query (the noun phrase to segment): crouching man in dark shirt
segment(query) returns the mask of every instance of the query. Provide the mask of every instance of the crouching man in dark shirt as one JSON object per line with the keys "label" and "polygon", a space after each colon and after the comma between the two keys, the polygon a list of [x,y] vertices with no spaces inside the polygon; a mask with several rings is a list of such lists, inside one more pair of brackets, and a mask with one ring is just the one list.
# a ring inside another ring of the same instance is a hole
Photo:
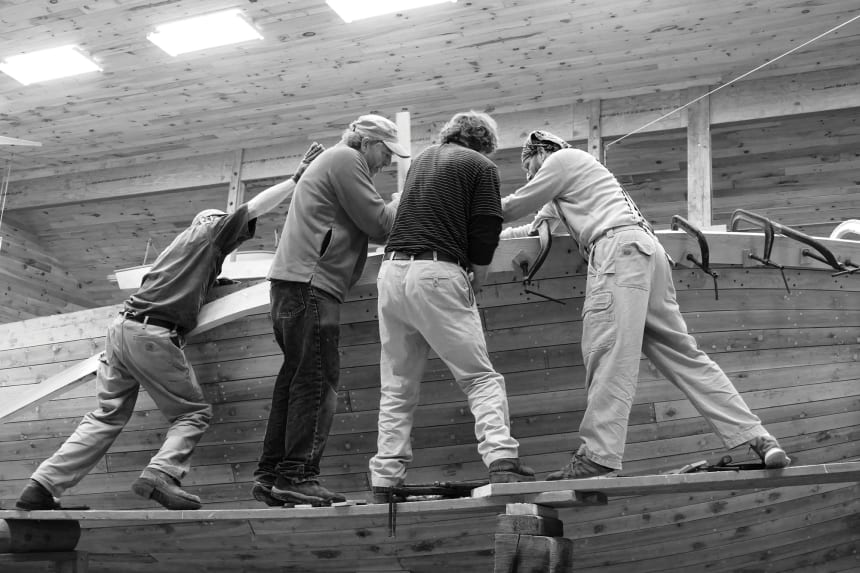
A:
{"label": "crouching man in dark shirt", "polygon": [[386,248],[378,279],[378,307],[381,343],[381,390],[377,453],[369,462],[375,500],[386,499],[391,487],[404,484],[407,464],[412,460],[410,436],[428,353],[432,349],[448,367],[466,396],[474,418],[478,450],[488,469],[491,482],[534,481],[534,471],[519,462],[518,443],[511,435],[504,377],[494,370],[489,358],[475,295],[485,280],[500,235],[502,219],[498,168],[486,157],[497,148],[496,122],[485,113],[469,112],[455,115],[441,130],[441,144],[430,146],[415,159],[408,172],[399,209]]}
{"label": "crouching man in dark shirt", "polygon": [[200,212],[160,255],[144,277],[140,288],[124,302],[124,308],[108,328],[97,374],[99,408],[85,416],[75,431],[52,457],[42,463],[32,475],[16,504],[20,510],[61,509],[56,499],[85,477],[107,452],[132,415],[140,387],[144,387],[170,423],[164,442],[132,487],[135,494],[155,501],[168,509],[183,510],[201,508],[200,498],[181,489],[180,482],[189,470],[192,452],[209,425],[212,411],[183,352],[184,336],[196,327],[198,314],[218,276],[226,256],[254,234],[257,217],[269,211],[291,195],[299,178],[307,166],[324,148],[315,142],[308,150],[292,178],[266,189],[230,214],[214,209]]}

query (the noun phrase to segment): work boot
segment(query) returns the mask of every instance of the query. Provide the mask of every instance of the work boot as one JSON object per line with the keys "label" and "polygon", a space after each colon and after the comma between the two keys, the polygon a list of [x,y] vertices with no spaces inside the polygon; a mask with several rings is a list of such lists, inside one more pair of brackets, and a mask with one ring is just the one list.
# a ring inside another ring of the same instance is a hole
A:
{"label": "work boot", "polygon": [[603,466],[592,461],[587,458],[582,450],[572,455],[569,463],[559,470],[551,473],[546,478],[547,481],[551,481],[567,479],[577,479],[607,476],[616,472],[611,468]]}
{"label": "work boot", "polygon": [[779,445],[776,439],[770,435],[765,435],[754,438],[748,442],[750,447],[762,460],[766,468],[771,469],[785,468],[790,465],[791,460],[783,449]]}
{"label": "work boot", "polygon": [[274,483],[259,480],[254,483],[252,490],[252,494],[255,500],[259,501],[270,507],[283,507],[285,502],[274,497],[271,492]]}
{"label": "work boot", "polygon": [[25,487],[16,503],[18,509],[29,511],[42,510],[55,510],[62,509],[60,505],[51,493],[40,483],[34,479],[30,479],[28,485]]}
{"label": "work boot", "polygon": [[533,469],[522,464],[519,458],[501,458],[490,463],[489,470],[489,475],[490,483],[504,483],[527,482],[535,481],[535,473]]}
{"label": "work boot", "polygon": [[333,503],[346,501],[345,496],[331,491],[320,485],[316,478],[312,478],[297,480],[282,477],[278,477],[270,493],[275,499],[287,502],[301,504],[310,504],[316,506],[329,505]]}
{"label": "work boot", "polygon": [[143,471],[141,475],[132,485],[131,489],[137,495],[146,499],[152,499],[167,509],[174,510],[193,510],[200,509],[202,505],[199,497],[181,489],[179,481],[166,473],[155,469],[148,468]]}

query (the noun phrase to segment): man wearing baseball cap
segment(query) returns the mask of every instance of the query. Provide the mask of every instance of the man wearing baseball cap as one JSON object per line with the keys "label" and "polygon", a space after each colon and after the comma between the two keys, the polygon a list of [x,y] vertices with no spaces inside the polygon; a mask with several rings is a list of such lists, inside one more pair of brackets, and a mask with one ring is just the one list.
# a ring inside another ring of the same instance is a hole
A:
{"label": "man wearing baseball cap", "polygon": [[372,177],[391,162],[392,154],[407,158],[409,152],[399,143],[396,124],[383,117],[371,114],[359,117],[346,128],[339,144],[325,151],[308,169],[297,188],[269,276],[271,283],[271,313],[275,337],[284,355],[284,362],[276,378],[268,423],[252,492],[255,499],[268,505],[301,504],[323,505],[346,500],[342,495],[329,490],[319,483],[320,464],[336,408],[339,371],[340,306],[363,272],[370,238],[384,242],[394,222],[398,202],[386,204],[374,187]]}
{"label": "man wearing baseball cap", "polygon": [[530,132],[523,145],[521,160],[528,183],[501,201],[505,220],[512,221],[540,209],[531,224],[503,230],[503,239],[532,234],[543,221],[564,227],[579,246],[589,265],[582,315],[583,326],[581,346],[586,372],[587,406],[578,432],[582,443],[566,466],[548,475],[547,480],[587,478],[610,474],[621,469],[630,411],[636,393],[640,356],[643,352],[668,380],[682,390],[728,449],[747,443],[769,469],[789,466],[790,459],[753,413],[720,367],[698,348],[695,338],[690,335],[677,303],[669,258],[644,216],[610,171],[589,153],[572,147],[559,136],[541,130]]}
{"label": "man wearing baseball cap", "polygon": [[99,408],[85,416],[73,434],[54,455],[38,467],[16,503],[17,508],[25,510],[62,509],[55,499],[82,480],[103,457],[132,416],[140,387],[144,387],[171,424],[162,445],[132,486],[133,493],[174,510],[193,510],[201,507],[200,497],[182,490],[181,481],[189,470],[191,455],[209,425],[212,411],[183,352],[185,335],[197,326],[198,314],[216,280],[226,256],[254,234],[257,218],[288,198],[308,165],[324,148],[315,143],[309,148],[293,177],[264,190],[230,214],[217,209],[206,209],[197,214],[189,227],[179,234],[159,256],[143,279],[140,288],[125,301],[123,309],[109,327],[97,374]]}

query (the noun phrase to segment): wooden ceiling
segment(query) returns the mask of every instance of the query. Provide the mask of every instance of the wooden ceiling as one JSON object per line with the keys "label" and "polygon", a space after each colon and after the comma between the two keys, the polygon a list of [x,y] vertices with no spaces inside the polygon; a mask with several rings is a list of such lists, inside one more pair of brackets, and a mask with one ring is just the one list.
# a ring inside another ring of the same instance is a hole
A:
{"label": "wooden ceiling", "polygon": [[[322,0],[0,0],[0,57],[66,44],[77,44],[99,62],[104,71],[27,87],[0,73],[0,135],[40,141],[44,147],[16,151],[15,171],[63,172],[316,139],[332,140],[355,116],[374,110],[389,116],[407,106],[415,122],[438,121],[465,107],[504,113],[563,104],[576,99],[606,98],[719,83],[745,72],[858,14],[857,0],[685,0],[527,0],[463,1],[345,24]],[[240,7],[261,30],[265,40],[172,58],[145,39],[156,24],[233,7]],[[757,73],[757,77],[842,67],[858,63],[860,25],[852,25]]]}
{"label": "wooden ceiling", "polygon": [[[508,0],[456,2],[346,24],[321,0],[0,0],[0,58],[57,45],[76,44],[98,61],[104,71],[27,87],[0,73],[0,135],[38,141],[43,147],[0,147],[0,160],[14,154],[6,220],[31,234],[79,280],[97,305],[122,300],[104,279],[114,268],[141,264],[147,240],[161,248],[201,207],[225,204],[227,185],[214,185],[203,175],[225,168],[210,158],[231,156],[244,149],[251,194],[283,171],[252,170],[258,149],[279,150],[290,166],[311,140],[333,144],[351,119],[371,111],[391,117],[406,108],[411,114],[413,144],[431,141],[443,121],[459,110],[478,109],[492,113],[509,135],[505,144],[513,146],[544,109],[595,99],[612,99],[621,108],[626,97],[725,83],[860,14],[858,0]],[[233,7],[240,7],[264,35],[264,40],[171,58],[145,39],[156,24]],[[860,24],[860,19],[755,73],[757,79],[812,73],[839,74],[860,64]],[[283,209],[262,223],[258,248],[273,248]],[[140,179],[159,180],[158,192],[134,193],[133,184]],[[379,186],[395,184],[394,172],[382,173]],[[187,166],[182,177],[176,177],[168,167]]]}

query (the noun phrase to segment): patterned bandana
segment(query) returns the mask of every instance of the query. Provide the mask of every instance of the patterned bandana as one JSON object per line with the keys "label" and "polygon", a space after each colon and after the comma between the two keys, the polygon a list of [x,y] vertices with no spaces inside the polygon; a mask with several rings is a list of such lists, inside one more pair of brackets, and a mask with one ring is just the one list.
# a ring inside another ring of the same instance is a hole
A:
{"label": "patterned bandana", "polygon": [[561,138],[549,132],[540,130],[535,130],[528,135],[523,145],[521,157],[521,162],[524,162],[531,157],[536,154],[538,150],[542,148],[551,153],[564,148],[570,148],[571,146]]}

